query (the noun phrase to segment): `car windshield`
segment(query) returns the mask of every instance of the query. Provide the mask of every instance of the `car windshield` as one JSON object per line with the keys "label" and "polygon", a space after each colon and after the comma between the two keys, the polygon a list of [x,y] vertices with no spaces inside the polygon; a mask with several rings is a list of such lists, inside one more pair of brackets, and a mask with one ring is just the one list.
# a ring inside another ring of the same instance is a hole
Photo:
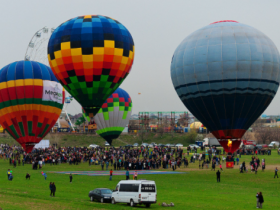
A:
{"label": "car windshield", "polygon": [[105,190],[101,190],[101,194],[112,194],[112,191],[108,189],[103,189]]}

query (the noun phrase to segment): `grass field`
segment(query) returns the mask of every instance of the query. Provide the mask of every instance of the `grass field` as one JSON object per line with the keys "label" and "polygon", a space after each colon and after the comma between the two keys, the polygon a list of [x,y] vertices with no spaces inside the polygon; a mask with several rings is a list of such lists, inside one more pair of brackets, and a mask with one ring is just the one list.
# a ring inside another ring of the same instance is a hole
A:
{"label": "grass field", "polygon": [[[157,204],[151,206],[151,209],[163,209],[168,207],[159,206],[159,203],[165,202],[168,203],[173,202],[176,206],[172,209],[213,209],[217,210],[232,209],[256,209],[256,201],[255,194],[262,190],[264,197],[264,209],[280,209],[280,204],[279,200],[280,192],[280,179],[273,179],[275,165],[280,167],[280,157],[274,150],[271,156],[264,156],[266,160],[267,168],[264,172],[259,171],[257,175],[251,172],[240,174],[237,167],[234,169],[224,169],[221,175],[221,182],[216,184],[216,179],[215,172],[208,169],[198,169],[198,162],[192,164],[186,169],[182,168],[177,170],[189,172],[185,174],[159,175],[142,175],[138,177],[142,179],[156,180],[158,199]],[[116,187],[117,182],[125,178],[121,176],[113,176],[113,181],[109,181],[109,176],[92,176],[74,175],[72,184],[69,183],[69,176],[60,174],[48,173],[48,171],[72,171],[101,170],[101,166],[90,166],[86,163],[78,165],[61,164],[56,166],[45,165],[43,170],[48,176],[46,182],[41,174],[41,170],[31,170],[31,165],[20,166],[13,168],[9,165],[8,161],[0,160],[0,207],[5,210],[20,209],[79,209],[83,210],[88,209],[133,209],[125,204],[103,204],[96,202],[90,202],[88,192],[98,187],[107,187],[111,189]],[[57,188],[56,197],[50,197],[49,182],[55,182]],[[12,169],[14,177],[13,181],[8,181],[6,172],[8,168]],[[241,161],[246,161],[247,166],[250,156],[242,156]],[[31,180],[25,180],[25,175],[27,172],[31,174]],[[145,206],[137,206],[136,209],[143,209]],[[264,157],[258,156],[262,159]]]}

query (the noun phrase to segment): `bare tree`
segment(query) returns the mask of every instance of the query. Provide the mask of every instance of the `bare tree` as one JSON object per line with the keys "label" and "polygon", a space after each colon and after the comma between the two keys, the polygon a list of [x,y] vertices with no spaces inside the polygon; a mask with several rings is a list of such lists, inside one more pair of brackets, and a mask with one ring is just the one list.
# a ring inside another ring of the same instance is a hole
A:
{"label": "bare tree", "polygon": [[267,127],[260,127],[256,129],[255,136],[259,144],[260,143],[264,144],[272,140],[274,135],[273,134],[273,130],[271,128]]}
{"label": "bare tree", "polygon": [[244,140],[250,140],[252,137],[252,132],[250,131],[246,131],[242,138]]}

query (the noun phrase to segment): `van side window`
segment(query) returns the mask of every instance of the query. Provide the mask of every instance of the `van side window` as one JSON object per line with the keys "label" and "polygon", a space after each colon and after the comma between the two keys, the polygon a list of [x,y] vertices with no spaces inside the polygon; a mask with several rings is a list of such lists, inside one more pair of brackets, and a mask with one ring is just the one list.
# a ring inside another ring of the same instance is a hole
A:
{"label": "van side window", "polygon": [[119,186],[117,185],[115,190],[118,191],[119,191]]}
{"label": "van side window", "polygon": [[155,185],[153,184],[142,184],[141,187],[141,192],[155,192]]}
{"label": "van side window", "polygon": [[139,190],[139,184],[120,184],[120,192],[138,192]]}

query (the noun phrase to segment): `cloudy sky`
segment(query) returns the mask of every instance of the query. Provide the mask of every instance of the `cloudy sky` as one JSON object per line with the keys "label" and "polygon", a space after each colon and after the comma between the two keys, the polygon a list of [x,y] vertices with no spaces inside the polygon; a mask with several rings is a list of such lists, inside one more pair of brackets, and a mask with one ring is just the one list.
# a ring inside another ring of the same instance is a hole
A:
{"label": "cloudy sky", "polygon": [[[178,97],[171,82],[170,71],[171,59],[176,48],[187,35],[213,22],[221,20],[235,20],[254,27],[265,33],[276,45],[280,50],[280,30],[279,23],[280,15],[279,11],[280,1],[276,0],[265,1],[261,0],[201,0],[197,1],[189,0],[100,0],[61,0],[35,1],[27,0],[7,1],[1,0],[1,14],[0,64],[1,68],[12,62],[23,59],[29,42],[34,33],[45,26],[56,27],[66,20],[82,15],[97,14],[112,17],[125,25],[133,37],[135,45],[135,60],[130,74],[120,87],[129,93],[133,101],[133,113],[135,114],[140,111],[186,111],[185,107]],[[265,112],[267,114],[279,114],[280,93],[278,92],[275,98]],[[68,106],[68,113],[75,114],[80,112],[79,103],[75,102]]]}

